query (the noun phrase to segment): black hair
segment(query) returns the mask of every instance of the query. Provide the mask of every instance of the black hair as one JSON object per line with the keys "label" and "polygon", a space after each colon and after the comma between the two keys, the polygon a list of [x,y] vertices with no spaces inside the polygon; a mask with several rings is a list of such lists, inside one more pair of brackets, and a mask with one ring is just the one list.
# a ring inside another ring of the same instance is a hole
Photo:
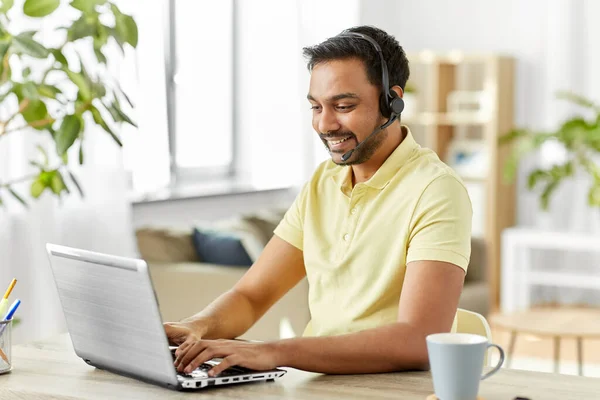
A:
{"label": "black hair", "polygon": [[[382,78],[381,61],[374,46],[367,41],[359,38],[335,36],[313,46],[303,48],[303,54],[307,60],[307,67],[310,72],[318,63],[344,59],[357,58],[363,61],[369,81],[374,85],[380,88],[382,87]],[[395,37],[378,28],[371,26],[357,26],[341,32],[357,32],[368,36],[375,40],[381,48],[388,69],[390,86],[398,85],[404,90],[410,73],[408,60],[404,51]]]}

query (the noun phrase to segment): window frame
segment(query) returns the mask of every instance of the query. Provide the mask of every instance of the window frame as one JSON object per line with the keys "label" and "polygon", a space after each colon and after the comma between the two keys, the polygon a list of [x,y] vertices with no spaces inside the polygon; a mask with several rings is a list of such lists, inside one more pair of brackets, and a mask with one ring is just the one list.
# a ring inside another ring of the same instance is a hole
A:
{"label": "window frame", "polygon": [[176,22],[175,0],[165,0],[167,3],[165,28],[165,70],[167,119],[169,151],[170,185],[175,186],[188,183],[199,183],[218,180],[230,180],[235,178],[237,169],[236,162],[237,158],[237,111],[236,107],[237,63],[237,0],[230,0],[232,4],[231,24],[232,34],[231,44],[232,80],[232,88],[230,109],[231,113],[231,161],[228,166],[210,167],[179,168],[177,164],[177,123],[176,119],[177,105],[176,95],[177,53]]}

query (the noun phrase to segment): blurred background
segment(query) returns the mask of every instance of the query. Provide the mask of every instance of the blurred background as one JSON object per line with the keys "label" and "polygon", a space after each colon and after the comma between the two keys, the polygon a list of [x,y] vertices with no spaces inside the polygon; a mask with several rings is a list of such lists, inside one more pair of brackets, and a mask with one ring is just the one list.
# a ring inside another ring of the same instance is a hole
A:
{"label": "blurred background", "polygon": [[[300,187],[328,156],[312,127],[307,94],[309,76],[301,50],[355,25],[374,25],[395,36],[408,54],[411,70],[402,122],[410,127],[420,145],[432,148],[465,179],[474,207],[472,255],[460,307],[483,314],[490,322],[495,340],[514,355],[508,367],[600,376],[600,257],[596,255],[600,233],[600,75],[600,55],[593,39],[600,37],[600,2],[590,0],[477,1],[337,0],[111,0],[3,0],[0,11],[0,286],[18,280],[11,297],[23,299],[13,340],[19,344],[67,331],[44,247],[48,242],[145,259],[149,264],[164,320],[176,320],[194,313],[235,282],[258,255]],[[301,332],[308,319],[304,282],[250,332],[261,339],[289,336]]]}

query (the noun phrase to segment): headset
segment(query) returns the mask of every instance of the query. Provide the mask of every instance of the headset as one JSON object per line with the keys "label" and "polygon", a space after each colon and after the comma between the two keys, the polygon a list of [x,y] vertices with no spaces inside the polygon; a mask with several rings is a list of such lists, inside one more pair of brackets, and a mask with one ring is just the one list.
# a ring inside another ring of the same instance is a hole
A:
{"label": "headset", "polygon": [[381,61],[382,75],[382,93],[380,97],[380,109],[383,116],[389,118],[387,122],[377,128],[353,149],[343,154],[341,158],[344,162],[348,160],[356,149],[371,138],[377,133],[383,130],[393,123],[400,115],[404,108],[404,102],[402,98],[398,96],[396,92],[390,89],[388,69],[381,48],[374,39],[364,34],[355,32],[345,31],[336,36],[338,37],[359,38],[367,41],[373,45],[379,56]]}

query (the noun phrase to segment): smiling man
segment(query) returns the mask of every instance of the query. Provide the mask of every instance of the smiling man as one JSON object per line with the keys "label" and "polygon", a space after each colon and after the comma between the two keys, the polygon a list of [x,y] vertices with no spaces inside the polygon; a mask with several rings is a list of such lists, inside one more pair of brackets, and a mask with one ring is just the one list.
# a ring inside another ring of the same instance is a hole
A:
{"label": "smiling man", "polygon": [[[233,364],[260,370],[283,366],[324,373],[370,373],[429,368],[425,336],[429,334],[451,331],[469,259],[472,210],[467,192],[462,182],[433,152],[417,144],[408,128],[401,124],[402,96],[409,74],[408,61],[402,48],[392,36],[377,28],[363,26],[350,29],[313,47],[303,49],[311,76],[307,98],[312,108],[312,124],[332,158],[322,163],[297,197],[258,260],[235,286],[198,314],[179,322],[164,324],[171,343],[180,344],[174,365],[181,371],[188,372],[214,356],[224,360],[210,372],[214,376]],[[311,320],[302,337],[266,343],[250,343],[227,340],[242,335],[277,301],[306,276],[308,280]]]}

